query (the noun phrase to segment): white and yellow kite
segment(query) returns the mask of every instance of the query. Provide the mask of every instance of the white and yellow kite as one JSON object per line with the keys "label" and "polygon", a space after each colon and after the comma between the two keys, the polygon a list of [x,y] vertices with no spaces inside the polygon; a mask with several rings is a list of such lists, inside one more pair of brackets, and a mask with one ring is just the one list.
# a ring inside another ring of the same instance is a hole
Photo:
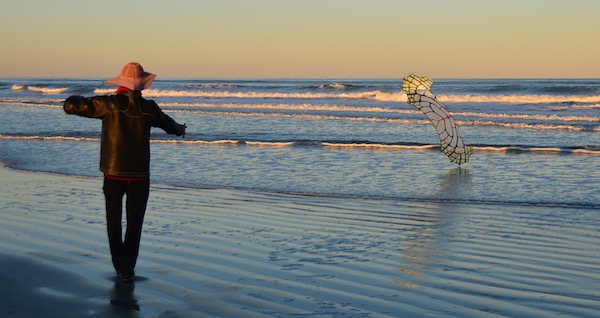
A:
{"label": "white and yellow kite", "polygon": [[412,74],[403,79],[403,90],[407,93],[408,102],[424,113],[436,129],[440,140],[441,147],[441,151],[448,156],[451,162],[460,165],[469,161],[469,158],[473,152],[472,146],[465,145],[451,114],[447,110],[443,104],[439,102],[434,94],[430,91],[433,81],[426,77]]}

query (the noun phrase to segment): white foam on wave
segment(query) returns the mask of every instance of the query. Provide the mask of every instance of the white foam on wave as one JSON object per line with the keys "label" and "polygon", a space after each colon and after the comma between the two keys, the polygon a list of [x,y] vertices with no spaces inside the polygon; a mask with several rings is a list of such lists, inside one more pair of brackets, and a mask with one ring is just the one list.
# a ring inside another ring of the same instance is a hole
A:
{"label": "white foam on wave", "polygon": [[315,98],[335,98],[342,94],[312,93],[292,93],[270,92],[249,92],[213,91],[197,91],[175,90],[168,90],[146,89],[144,95],[148,97],[188,97],[211,98],[271,98],[275,99],[288,98],[296,98],[294,99],[302,98],[306,99]]}
{"label": "white foam on wave", "polygon": [[246,141],[244,142],[247,146],[264,147],[288,147],[292,146],[296,143],[294,142],[268,142],[250,141]]}
{"label": "white foam on wave", "polygon": [[273,112],[244,112],[236,111],[204,110],[194,110],[190,111],[186,110],[171,110],[168,112],[191,113],[195,114],[212,115],[258,117],[285,118],[313,119],[316,120],[336,120],[355,121],[378,122],[392,122],[406,124],[430,124],[429,120],[425,119],[403,118],[388,118],[373,116],[374,117],[366,116],[349,116],[329,114],[315,114],[295,113],[283,112],[279,113]]}
{"label": "white foam on wave", "polygon": [[600,103],[595,103],[597,104],[581,105],[572,105],[572,108],[579,109],[596,109],[596,108],[600,109]]}
{"label": "white foam on wave", "polygon": [[70,89],[68,88],[56,88],[44,87],[28,86],[27,89],[31,91],[37,92],[45,94],[61,94],[66,92]]}
{"label": "white foam on wave", "polygon": [[[404,108],[369,106],[362,107],[349,105],[304,103],[300,104],[290,103],[192,103],[173,102],[175,103],[161,103],[162,108],[171,112],[179,112],[221,114],[240,116],[280,116],[304,118],[312,118],[356,120],[375,120],[377,114],[397,114],[420,115],[420,111],[410,108]],[[529,129],[556,130],[591,130],[582,126],[559,124],[516,123],[491,121],[478,121],[477,118],[498,119],[509,120],[513,119],[537,121],[588,122],[598,122],[599,118],[595,116],[567,116],[555,114],[550,115],[542,114],[536,114],[468,112],[453,112],[454,118],[467,117],[475,117],[469,120],[462,120],[462,125],[485,126],[494,125],[498,126]],[[46,107],[57,107],[64,100],[60,99],[51,99],[37,100],[33,104],[31,99],[1,99],[0,104],[17,104],[25,106]],[[331,114],[294,114],[289,111],[331,112]],[[341,112],[351,112],[364,114],[360,117],[348,115],[346,116],[335,114]],[[261,113],[260,110],[271,110],[280,111],[284,114],[271,113]],[[398,118],[390,118],[380,117],[380,121],[398,121]],[[227,111],[225,110],[257,110],[254,112]],[[372,117],[363,116],[368,113],[376,115]],[[600,131],[600,127],[590,129],[593,131]],[[408,119],[402,122],[416,122]],[[593,108],[593,104],[584,108]],[[424,119],[418,122],[427,123]],[[182,108],[180,109],[168,109],[170,108]]]}
{"label": "white foam on wave", "polygon": [[[295,92],[291,93],[281,92],[271,92],[249,91],[244,92],[224,91],[182,90],[172,90],[146,89],[143,94],[148,97],[160,98],[169,97],[198,98],[229,98],[252,99],[371,99],[376,101],[389,102],[407,102],[406,94],[402,91],[394,92],[388,92],[377,90],[373,91],[355,92],[345,92],[340,89],[335,89],[328,92]],[[486,95],[464,94],[437,95],[437,97],[441,102],[452,103],[493,103],[516,104],[541,104],[564,103],[600,103],[600,95]],[[94,94],[111,94],[116,91],[112,89],[98,88],[94,90]],[[591,108],[599,107],[597,104]]]}
{"label": "white foam on wave", "polygon": [[[327,93],[323,92],[316,93],[312,92],[297,92],[293,93],[275,92],[258,92],[254,91],[246,92],[220,91],[184,90],[170,90],[146,89],[143,96],[153,98],[171,97],[194,98],[219,98],[264,99],[336,99],[375,99],[385,101],[406,101],[406,96],[402,93],[387,93],[379,91],[359,92],[331,92]],[[98,88],[94,90],[94,94],[112,94],[116,91],[113,89]]]}
{"label": "white foam on wave", "polygon": [[393,92],[373,91],[372,94],[371,98],[377,101],[392,102],[399,102],[403,103],[407,102],[407,97],[405,93],[406,92],[401,91],[397,92]]}
{"label": "white foam on wave", "polygon": [[116,93],[116,89],[114,88],[98,88],[94,90],[94,94],[101,95],[105,95],[114,94]]}
{"label": "white foam on wave", "polygon": [[24,98],[26,99],[0,99],[0,104],[17,106],[36,107],[57,107],[62,105],[63,99],[49,99],[51,98],[43,99],[35,99],[35,100]]}
{"label": "white foam on wave", "polygon": [[455,103],[495,103],[518,104],[540,104],[563,103],[577,102],[590,103],[595,103],[600,102],[600,95],[589,96],[587,95],[478,95],[466,94],[462,95],[458,94],[451,94],[447,95],[437,95],[438,99],[442,102]]}
{"label": "white foam on wave", "polygon": [[[566,103],[596,103],[600,102],[600,95],[511,95],[487,95],[465,94],[441,94],[436,96],[440,102],[447,103],[493,103],[516,104],[543,104]],[[389,92],[375,91],[373,92],[365,93],[365,98],[372,98],[378,101],[397,102],[407,102],[406,95],[402,92]],[[600,104],[584,105],[578,107],[584,107],[597,108]]]}
{"label": "white foam on wave", "polygon": [[333,82],[335,83],[327,84],[322,84],[317,87],[320,89],[329,89],[342,90],[353,87],[352,86],[352,85],[340,83]]}
{"label": "white foam on wave", "polygon": [[[430,124],[429,120],[425,118],[395,118],[372,116],[358,116],[330,114],[312,114],[283,112],[256,112],[234,111],[210,110],[168,110],[171,112],[190,113],[194,114],[251,117],[289,118],[324,120],[364,121],[367,122],[384,122],[404,124]],[[535,123],[506,122],[487,120],[455,120],[456,124],[463,126],[490,126],[519,129],[548,130],[590,131],[600,132],[600,126],[593,127],[578,125]]]}
{"label": "white foam on wave", "polygon": [[579,131],[587,131],[600,132],[600,126],[592,127],[587,127],[579,125],[557,124],[533,123],[522,123],[506,122],[486,121],[482,121],[477,120],[473,121],[455,121],[460,125],[467,126],[465,125],[476,126],[493,126],[506,128],[521,129],[544,130],[556,130]]}
{"label": "white foam on wave", "polygon": [[550,154],[554,154],[558,155],[565,154],[588,155],[600,156],[600,150],[584,149],[579,148],[577,149],[572,149],[552,147],[532,147],[510,146],[473,146],[473,150],[479,152],[490,152],[513,153],[527,153]]}
{"label": "white foam on wave", "polygon": [[583,121],[596,122],[600,120],[600,118],[593,116],[563,116],[555,114],[551,115],[537,114],[516,114],[494,113],[470,112],[458,112],[453,114],[456,116],[462,116],[479,117],[486,118],[509,119],[522,119],[526,120],[547,121]]}
{"label": "white foam on wave", "polygon": [[151,140],[152,143],[175,144],[198,145],[204,145],[227,146],[237,146],[240,142],[236,140],[217,140],[213,141],[197,140],[192,140],[170,139],[160,139],[158,140]]}
{"label": "white foam on wave", "polygon": [[241,142],[237,140],[216,140],[212,141],[198,140],[193,140],[173,139],[155,139],[150,141],[153,143],[178,144],[197,145],[203,145],[226,146],[238,146]]}
{"label": "white foam on wave", "polygon": [[[479,152],[515,153],[522,153],[553,154],[558,155],[567,154],[600,156],[600,150],[586,149],[572,149],[552,147],[533,147],[511,146],[493,146],[473,146],[473,150]],[[352,149],[384,150],[407,151],[428,151],[440,149],[440,145],[394,145],[370,143],[335,143],[323,142],[322,145],[329,148]]]}
{"label": "white foam on wave", "polygon": [[362,107],[346,105],[324,104],[317,104],[307,103],[299,104],[277,103],[272,104],[268,103],[253,104],[245,103],[241,104],[237,103],[165,103],[160,106],[164,108],[171,107],[202,108],[223,109],[247,109],[251,110],[256,109],[281,110],[312,111],[352,112],[394,113],[411,114],[417,114],[421,112],[411,109],[406,109],[379,107]]}
{"label": "white foam on wave", "polygon": [[[504,146],[498,146],[491,145],[487,146],[473,146],[473,150],[478,152],[523,153],[554,154],[559,155],[567,154],[600,156],[600,151],[593,147],[572,149],[570,148],[548,147]],[[380,151],[390,150],[395,151],[428,151],[440,149],[440,145],[385,144],[376,143],[354,142],[324,142],[302,143],[304,145],[315,147],[320,147],[346,149],[350,150],[355,149],[360,149]],[[212,141],[200,140],[170,139],[152,139],[150,143],[171,144],[198,145],[205,146],[225,146],[236,147],[240,146],[269,147],[277,148],[299,146],[298,142],[292,141],[273,142],[267,141],[217,140]],[[80,142],[98,142],[101,138],[89,137],[47,136],[20,136],[0,134],[0,140],[38,140],[57,141]]]}
{"label": "white foam on wave", "polygon": [[198,87],[214,89],[230,89],[239,87],[239,85],[238,84],[228,83],[221,83],[217,84],[201,84],[197,85]]}
{"label": "white foam on wave", "polygon": [[175,144],[197,145],[216,146],[230,146],[235,147],[244,145],[248,146],[259,147],[271,147],[275,148],[286,147],[294,146],[296,143],[292,141],[284,142],[251,141],[231,140],[216,140],[212,141],[198,140],[167,139],[168,140],[151,140],[152,143]]}
{"label": "white foam on wave", "polygon": [[329,148],[341,148],[350,149],[355,148],[360,149],[383,150],[393,150],[416,151],[426,151],[440,148],[440,145],[391,145],[385,144],[363,143],[337,143],[323,142],[322,145]]}
{"label": "white foam on wave", "polygon": [[[310,103],[296,104],[277,103],[275,104],[264,103],[260,104],[210,103],[166,103],[160,105],[163,107],[181,107],[196,108],[219,109],[242,109],[257,110],[266,109],[270,110],[319,111],[344,112],[381,113],[412,114],[421,114],[419,110],[410,109],[383,107],[362,107],[346,105],[326,104],[314,104]],[[455,112],[453,116],[462,116],[486,118],[507,119],[517,119],[543,121],[579,121],[596,122],[600,119],[596,116],[564,116],[556,114],[551,115],[539,114],[517,114],[495,113],[473,112]]]}
{"label": "white foam on wave", "polygon": [[56,136],[42,136],[34,135],[26,136],[12,135],[8,135],[0,134],[0,139],[5,140],[38,140],[61,141],[99,141],[99,138],[83,137]]}

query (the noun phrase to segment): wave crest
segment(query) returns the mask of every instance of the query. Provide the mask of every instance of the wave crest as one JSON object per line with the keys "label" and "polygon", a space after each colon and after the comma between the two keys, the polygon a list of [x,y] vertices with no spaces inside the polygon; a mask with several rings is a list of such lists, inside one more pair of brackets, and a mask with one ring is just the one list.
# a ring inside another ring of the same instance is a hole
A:
{"label": "wave crest", "polygon": [[[202,98],[227,98],[250,99],[369,99],[386,102],[408,102],[405,93],[401,91],[395,92],[388,92],[379,90],[359,92],[346,92],[352,85],[334,83],[321,85],[318,92],[275,92],[253,91],[231,91],[173,90],[147,89],[143,92],[146,97],[162,98],[167,97]],[[447,103],[492,103],[515,104],[555,104],[576,103],[595,104],[590,108],[595,108],[600,102],[600,95],[529,95],[525,94],[511,95],[485,95],[463,94],[447,94],[437,96],[440,101]],[[37,88],[38,91],[49,93],[58,93],[65,92],[69,88]],[[94,94],[114,94],[114,89],[98,88],[94,90]]]}
{"label": "wave crest", "polygon": [[[316,140],[312,141],[302,140],[264,141],[258,140],[232,140],[228,139],[216,140],[186,139],[152,139],[151,143],[170,144],[179,144],[203,146],[223,146],[238,147],[242,146],[261,147],[272,147],[276,148],[287,147],[321,147],[343,149],[351,150],[356,149],[366,149],[376,151],[384,151],[388,150],[397,151],[425,151],[440,150],[440,144],[423,144],[407,142],[389,143],[382,143],[366,141],[322,141]],[[542,147],[522,145],[473,145],[473,149],[478,152],[513,153],[525,153],[550,154],[563,155],[567,154],[578,155],[587,155],[600,156],[600,146],[594,145],[587,145],[579,147],[564,148],[556,147]],[[101,138],[95,137],[51,136],[25,135],[12,135],[0,134],[0,140],[40,140],[74,142],[99,142]]]}
{"label": "wave crest", "polygon": [[28,90],[45,94],[61,94],[66,92],[70,89],[68,88],[63,88],[42,87],[32,86],[28,86],[27,88]]}

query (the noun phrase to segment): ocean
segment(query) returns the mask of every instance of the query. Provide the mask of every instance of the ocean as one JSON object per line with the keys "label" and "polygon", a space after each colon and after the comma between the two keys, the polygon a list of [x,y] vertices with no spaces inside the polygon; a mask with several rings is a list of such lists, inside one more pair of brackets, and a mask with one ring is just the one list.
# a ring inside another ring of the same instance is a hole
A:
{"label": "ocean", "polygon": [[[195,188],[225,188],[277,193],[356,198],[517,206],[529,205],[591,209],[600,209],[600,79],[434,79],[432,91],[454,116],[466,144],[472,145],[475,151],[468,163],[458,166],[441,153],[435,129],[423,114],[407,103],[399,79],[158,79],[143,94],[146,98],[155,100],[167,114],[189,127],[185,138],[168,135],[159,129],[153,129],[151,181]],[[101,176],[98,167],[100,121],[64,114],[62,101],[73,93],[88,96],[113,93],[115,88],[104,84],[98,78],[1,78],[0,86],[0,159],[13,168],[70,175]]]}

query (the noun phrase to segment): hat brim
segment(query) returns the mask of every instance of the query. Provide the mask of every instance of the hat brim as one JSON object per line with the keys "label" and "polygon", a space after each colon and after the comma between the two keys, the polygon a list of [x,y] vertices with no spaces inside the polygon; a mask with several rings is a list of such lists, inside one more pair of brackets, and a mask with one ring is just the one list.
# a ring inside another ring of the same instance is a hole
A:
{"label": "hat brim", "polygon": [[103,82],[106,84],[111,84],[125,87],[132,90],[142,90],[148,88],[153,82],[156,76],[155,74],[144,72],[143,76],[139,78],[129,78],[121,76],[116,77],[109,80]]}

